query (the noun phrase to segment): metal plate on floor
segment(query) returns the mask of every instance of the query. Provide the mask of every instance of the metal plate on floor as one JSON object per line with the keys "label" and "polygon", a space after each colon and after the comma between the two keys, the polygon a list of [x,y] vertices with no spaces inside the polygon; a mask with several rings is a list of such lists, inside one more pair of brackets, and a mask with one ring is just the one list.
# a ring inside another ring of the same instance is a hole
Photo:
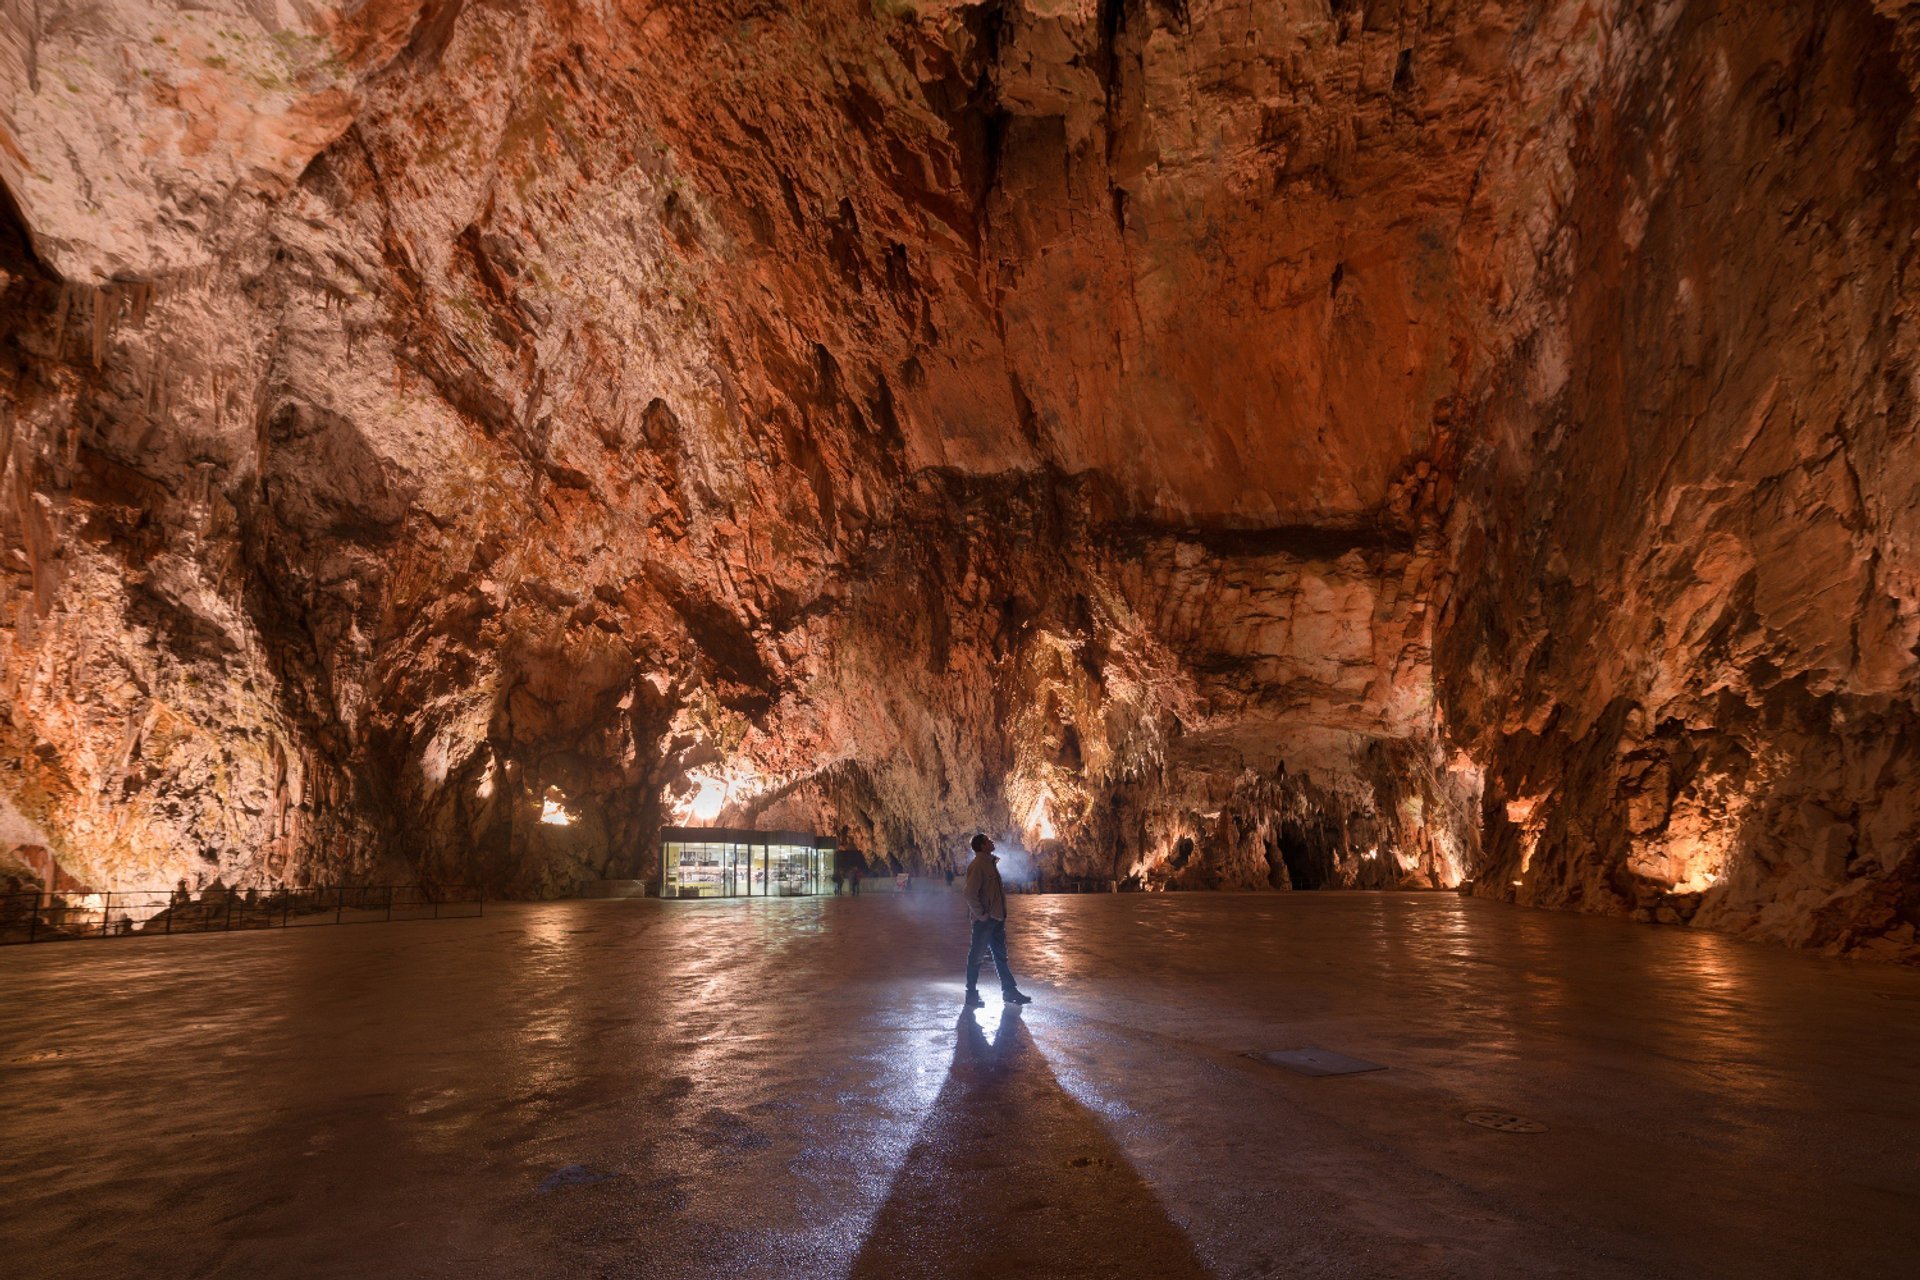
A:
{"label": "metal plate on floor", "polygon": [[1546,1132],[1548,1127],[1543,1123],[1508,1113],[1489,1111],[1478,1111],[1465,1114],[1464,1119],[1470,1124],[1503,1132],[1529,1134]]}
{"label": "metal plate on floor", "polygon": [[1388,1069],[1384,1065],[1349,1057],[1329,1050],[1309,1047],[1298,1049],[1249,1053],[1249,1057],[1304,1075],[1320,1077],[1364,1073]]}

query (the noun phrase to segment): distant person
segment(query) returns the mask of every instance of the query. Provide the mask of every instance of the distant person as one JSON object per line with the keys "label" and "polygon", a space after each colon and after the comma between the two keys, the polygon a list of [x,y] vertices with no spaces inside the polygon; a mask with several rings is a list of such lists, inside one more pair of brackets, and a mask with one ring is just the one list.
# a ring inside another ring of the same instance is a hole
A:
{"label": "distant person", "polygon": [[861,884],[864,875],[862,866],[857,863],[850,870],[849,875],[852,896],[859,896]]}
{"label": "distant person", "polygon": [[955,878],[955,871],[949,866],[945,871],[945,880],[947,888],[951,891]]}
{"label": "distant person", "polygon": [[841,896],[843,885],[843,877],[837,869],[832,876],[833,890],[835,896]]}
{"label": "distant person", "polygon": [[1018,991],[1006,954],[1006,897],[992,841],[983,832],[972,837],[971,847],[975,855],[967,870],[964,891],[971,918],[971,938],[967,964],[966,1005],[973,1008],[983,1003],[976,989],[983,953],[990,951],[997,969],[1004,1000],[1010,1004],[1029,1004],[1032,998]]}

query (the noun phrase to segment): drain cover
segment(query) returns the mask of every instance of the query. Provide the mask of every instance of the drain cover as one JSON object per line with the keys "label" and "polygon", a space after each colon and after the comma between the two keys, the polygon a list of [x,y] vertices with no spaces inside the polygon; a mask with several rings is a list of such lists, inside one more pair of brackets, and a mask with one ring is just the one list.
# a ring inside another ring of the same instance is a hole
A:
{"label": "drain cover", "polygon": [[1471,1124],[1503,1132],[1532,1134],[1546,1132],[1548,1128],[1544,1123],[1503,1112],[1487,1111],[1476,1111],[1465,1115],[1464,1119]]}
{"label": "drain cover", "polygon": [[1250,1053],[1250,1057],[1308,1076],[1328,1076],[1363,1073],[1388,1069],[1384,1065],[1345,1056],[1329,1050],[1309,1047],[1299,1049]]}

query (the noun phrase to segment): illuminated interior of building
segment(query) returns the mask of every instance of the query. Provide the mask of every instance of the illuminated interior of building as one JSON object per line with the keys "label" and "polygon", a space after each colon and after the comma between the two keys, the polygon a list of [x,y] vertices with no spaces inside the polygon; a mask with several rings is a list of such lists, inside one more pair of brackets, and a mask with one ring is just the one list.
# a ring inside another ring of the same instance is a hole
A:
{"label": "illuminated interior of building", "polygon": [[790,897],[831,892],[836,852],[835,840],[803,833],[703,828],[671,827],[662,829],[660,897],[682,899],[728,897]]}

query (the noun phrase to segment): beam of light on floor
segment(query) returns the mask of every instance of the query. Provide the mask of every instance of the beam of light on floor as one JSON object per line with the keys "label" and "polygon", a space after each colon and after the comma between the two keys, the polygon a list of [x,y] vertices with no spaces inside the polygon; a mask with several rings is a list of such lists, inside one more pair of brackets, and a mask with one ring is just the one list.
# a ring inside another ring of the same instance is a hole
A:
{"label": "beam of light on floor", "polygon": [[[853,1263],[852,1280],[877,1280],[881,1277],[991,1274],[1014,1261],[1049,1275],[1063,1267],[1090,1266],[1086,1274],[1148,1274],[1179,1277],[1203,1275],[1188,1232],[1171,1218],[1140,1171],[1107,1132],[1108,1125],[1058,1081],[1027,1025],[1028,1007],[985,992],[977,1005],[958,1008],[951,1030],[952,1064]],[[945,1261],[929,1267],[907,1259],[928,1249]],[[1055,1182],[1061,1168],[1076,1172],[1064,1182]]]}
{"label": "beam of light on floor", "polygon": [[[890,1198],[915,1144],[921,1140],[936,1100],[949,1081],[954,1059],[952,1011],[960,1008],[964,997],[961,983],[926,984],[910,1001],[890,1051],[874,1055],[875,1066],[883,1066],[892,1076],[892,1084],[880,1093],[905,1105],[895,1110],[915,1117],[910,1125],[892,1125],[881,1138],[866,1145],[858,1181],[860,1201],[855,1209],[833,1225],[832,1246],[843,1253],[839,1275],[849,1274]],[[998,1020],[993,1023],[984,1029],[991,1038]]]}
{"label": "beam of light on floor", "polygon": [[1001,997],[984,997],[981,1004],[966,1011],[966,1015],[972,1019],[988,1046],[995,1046],[999,1037],[1005,1004]]}

